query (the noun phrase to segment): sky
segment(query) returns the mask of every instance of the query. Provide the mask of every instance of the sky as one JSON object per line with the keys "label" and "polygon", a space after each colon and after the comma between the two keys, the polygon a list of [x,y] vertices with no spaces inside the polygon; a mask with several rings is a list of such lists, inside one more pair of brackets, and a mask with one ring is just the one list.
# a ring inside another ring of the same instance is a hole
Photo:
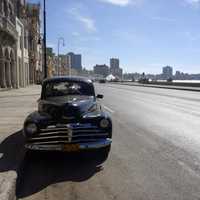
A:
{"label": "sky", "polygon": [[[120,59],[120,65],[125,72],[130,72],[161,73],[162,67],[168,65],[173,67],[174,71],[178,70],[189,73],[200,73],[200,0],[46,0],[47,12],[47,45],[54,48],[55,53],[57,53],[57,45],[59,36],[65,38],[65,46],[60,46],[61,53],[73,52],[82,54],[83,66],[88,69],[92,69],[95,64],[105,64],[109,65],[109,58],[115,57]],[[39,2],[39,0],[29,0],[29,2]]]}

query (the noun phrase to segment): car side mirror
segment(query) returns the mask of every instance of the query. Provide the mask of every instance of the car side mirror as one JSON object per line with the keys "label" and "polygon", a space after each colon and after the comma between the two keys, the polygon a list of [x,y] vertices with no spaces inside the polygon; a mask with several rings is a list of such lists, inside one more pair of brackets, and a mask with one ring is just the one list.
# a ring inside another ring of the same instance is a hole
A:
{"label": "car side mirror", "polygon": [[102,94],[98,94],[96,97],[99,99],[103,99],[104,96]]}

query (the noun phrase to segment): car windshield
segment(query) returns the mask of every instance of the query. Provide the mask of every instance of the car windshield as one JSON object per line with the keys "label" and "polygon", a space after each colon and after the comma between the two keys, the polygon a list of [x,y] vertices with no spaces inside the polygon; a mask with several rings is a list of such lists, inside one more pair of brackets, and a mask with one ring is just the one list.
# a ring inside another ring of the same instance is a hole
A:
{"label": "car windshield", "polygon": [[63,96],[72,95],[79,95],[90,96],[94,96],[94,92],[93,87],[89,84],[82,82],[71,82],[65,81],[63,82],[58,82],[48,83],[45,88],[45,96],[46,98],[51,97]]}

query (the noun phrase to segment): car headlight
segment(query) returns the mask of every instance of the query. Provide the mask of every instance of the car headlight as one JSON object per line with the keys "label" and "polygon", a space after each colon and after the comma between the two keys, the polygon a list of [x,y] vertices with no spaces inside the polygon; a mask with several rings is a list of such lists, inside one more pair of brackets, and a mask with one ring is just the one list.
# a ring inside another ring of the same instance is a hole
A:
{"label": "car headlight", "polygon": [[106,119],[102,119],[100,122],[100,127],[103,128],[107,128],[109,125],[109,121]]}
{"label": "car headlight", "polygon": [[30,136],[35,135],[33,134],[37,133],[38,129],[36,124],[34,123],[30,123],[26,125],[25,130],[27,135]]}

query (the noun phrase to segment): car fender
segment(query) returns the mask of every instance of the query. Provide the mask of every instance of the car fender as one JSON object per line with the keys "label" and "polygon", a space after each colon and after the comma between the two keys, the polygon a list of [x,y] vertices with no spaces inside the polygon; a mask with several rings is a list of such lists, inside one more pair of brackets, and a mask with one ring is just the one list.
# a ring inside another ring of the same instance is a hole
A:
{"label": "car fender", "polygon": [[41,113],[37,111],[36,111],[34,112],[33,112],[26,117],[28,118],[26,118],[24,123],[24,127],[29,123],[34,123],[38,125],[39,126],[47,125],[51,119],[51,116],[45,113]]}

